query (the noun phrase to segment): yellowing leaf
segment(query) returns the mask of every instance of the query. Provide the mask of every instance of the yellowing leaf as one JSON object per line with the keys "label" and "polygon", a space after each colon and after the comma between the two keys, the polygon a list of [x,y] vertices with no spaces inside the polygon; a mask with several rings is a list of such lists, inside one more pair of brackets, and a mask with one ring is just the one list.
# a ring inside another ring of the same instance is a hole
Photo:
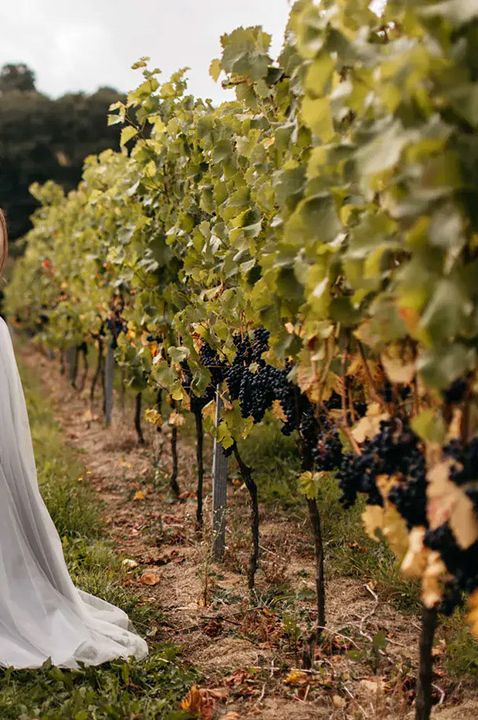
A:
{"label": "yellowing leaf", "polygon": [[370,538],[377,542],[381,539],[380,538],[376,531],[383,529],[384,515],[385,512],[383,507],[378,505],[367,505],[361,516],[365,531]]}
{"label": "yellowing leaf", "polygon": [[[392,504],[385,499],[384,505],[383,507],[375,505],[367,505],[362,514],[362,519],[366,533],[373,541],[380,541],[381,536],[385,539],[392,550],[398,559],[402,559],[407,551],[408,543],[408,532],[405,521]],[[387,484],[387,489],[381,489],[384,499],[386,497],[391,486],[395,481],[392,477]]]}
{"label": "yellowing leaf", "polygon": [[172,390],[171,395],[172,399],[179,402],[180,401],[184,401],[184,399],[188,397],[187,394],[181,385],[178,385]]}
{"label": "yellowing leaf", "polygon": [[217,429],[217,439],[224,449],[227,449],[233,445],[234,441],[228,426],[226,422],[221,421]]}
{"label": "yellowing leaf", "polygon": [[400,383],[409,384],[414,378],[416,371],[415,361],[404,362],[400,357],[391,357],[385,353],[382,353],[381,357],[381,361],[387,376],[392,383]]}
{"label": "yellowing leaf", "polygon": [[362,418],[359,421],[352,430],[352,435],[357,442],[361,443],[366,439],[371,439],[379,432],[381,420],[389,420],[389,414],[382,411],[381,406],[377,403],[371,403],[367,409],[367,414]]}
{"label": "yellowing leaf", "polygon": [[213,79],[216,83],[220,75],[222,69],[221,65],[221,61],[218,59],[213,59],[210,64],[209,69],[209,73],[212,79]]}
{"label": "yellowing leaf", "polygon": [[122,128],[120,142],[121,147],[125,146],[128,142],[138,134],[138,130],[130,125]]}
{"label": "yellowing leaf", "polygon": [[293,669],[288,674],[283,681],[285,685],[290,685],[294,686],[306,684],[309,682],[310,678],[309,674],[301,670]]}
{"label": "yellowing leaf", "polygon": [[468,604],[467,621],[470,627],[470,630],[474,637],[478,639],[478,589],[475,589],[468,599]]}
{"label": "yellowing leaf", "polygon": [[447,569],[443,562],[439,553],[431,550],[428,554],[428,559],[426,568],[422,577],[422,601],[426,608],[430,608],[435,607],[441,600],[443,596],[443,589],[444,581],[447,575]]}
{"label": "yellowing leaf", "polygon": [[333,123],[329,98],[323,98],[313,99],[309,97],[305,97],[302,102],[302,117],[304,122],[323,143],[329,142],[333,137],[335,133]]}
{"label": "yellowing leaf", "polygon": [[448,459],[435,464],[433,468],[427,474],[428,481],[427,494],[428,499],[427,514],[431,529],[435,529],[447,521],[458,543],[464,549],[469,548],[478,538],[478,520],[474,511],[473,504],[465,492],[466,486],[458,486],[449,479],[449,473],[454,461]]}
{"label": "yellowing leaf", "polygon": [[409,534],[409,547],[401,566],[402,573],[409,577],[415,577],[421,579],[422,587],[422,602],[426,607],[431,608],[437,605],[442,598],[444,582],[447,578],[447,570],[439,554],[424,545],[425,527],[414,527]]}
{"label": "yellowing leaf", "polygon": [[157,167],[155,162],[154,160],[150,160],[145,166],[144,168],[144,172],[145,176],[151,178],[155,176],[157,171]]}
{"label": "yellowing leaf", "polygon": [[425,527],[413,527],[409,534],[408,550],[401,564],[401,570],[403,574],[409,577],[421,577],[427,565],[427,553],[430,551],[425,547],[423,542],[425,533]]}
{"label": "yellowing leaf", "polygon": [[274,400],[272,406],[272,412],[275,417],[284,423],[287,422],[287,417],[283,409],[281,404],[279,400]]}
{"label": "yellowing leaf", "polygon": [[185,424],[185,417],[176,411],[173,411],[170,415],[168,420],[168,424],[172,427],[179,427]]}
{"label": "yellowing leaf", "polygon": [[300,388],[309,398],[314,404],[320,401],[320,385],[319,381],[320,379],[319,375],[314,367],[310,365],[302,365],[298,368],[297,375],[297,382]]}
{"label": "yellowing leaf", "polygon": [[216,415],[216,401],[212,400],[204,407],[202,413],[204,418],[211,418],[214,422]]}
{"label": "yellowing leaf", "polygon": [[196,686],[192,686],[185,698],[181,702],[181,709],[196,715],[200,712],[202,699],[201,690]]}
{"label": "yellowing leaf", "polygon": [[194,685],[189,691],[185,698],[181,702],[181,709],[185,711],[190,715],[201,720],[211,720],[215,714],[215,710],[218,700],[224,700],[227,695],[227,691],[223,690],[207,689],[202,689]]}
{"label": "yellowing leaf", "polygon": [[319,486],[324,474],[319,472],[306,471],[300,475],[298,479],[299,491],[307,498],[311,500],[317,498],[318,494]]}
{"label": "yellowing leaf", "polygon": [[147,422],[158,427],[162,425],[163,420],[161,415],[157,409],[152,408],[145,411],[145,418]]}

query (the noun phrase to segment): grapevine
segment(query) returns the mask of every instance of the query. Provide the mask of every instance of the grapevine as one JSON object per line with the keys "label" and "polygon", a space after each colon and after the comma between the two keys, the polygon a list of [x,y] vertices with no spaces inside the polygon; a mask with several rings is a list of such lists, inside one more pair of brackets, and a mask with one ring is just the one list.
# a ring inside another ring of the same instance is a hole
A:
{"label": "grapevine", "polygon": [[[259,551],[258,489],[238,447],[271,409],[286,436],[295,433],[302,469],[298,484],[307,501],[316,551],[319,628],[324,625],[324,560],[318,504],[323,476],[336,477],[346,509],[365,496],[364,525],[372,539],[386,538],[405,574],[420,579],[424,609],[416,718],[430,717],[432,648],[438,609],[448,613],[468,598],[474,608],[478,597],[477,400],[478,335],[476,278],[478,218],[476,212],[476,68],[474,46],[478,16],[474,3],[389,2],[378,19],[365,1],[299,0],[292,8],[283,50],[276,59],[270,56],[270,37],[260,28],[241,28],[221,38],[223,53],[210,67],[215,78],[236,89],[236,99],[217,106],[189,95],[182,70],[162,84],[144,59],[136,65],[143,74],[140,85],[111,109],[109,122],[123,124],[122,148],[87,160],[80,186],[67,196],[53,183],[31,188],[40,205],[7,293],[7,312],[38,341],[61,351],[86,344],[114,342],[116,356],[138,394],[146,387],[166,393],[175,413],[194,412],[197,431],[197,524],[203,523],[203,431],[217,388],[228,403],[216,435],[238,464],[250,494],[253,543],[248,581],[253,586]],[[173,429],[173,490],[179,495],[175,424]],[[113,300],[122,297],[117,316]]]}

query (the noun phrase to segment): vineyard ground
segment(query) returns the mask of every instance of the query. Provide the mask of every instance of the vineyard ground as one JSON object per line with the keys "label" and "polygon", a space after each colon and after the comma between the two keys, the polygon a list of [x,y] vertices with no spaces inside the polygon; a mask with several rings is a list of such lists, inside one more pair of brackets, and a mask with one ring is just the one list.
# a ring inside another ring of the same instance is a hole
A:
{"label": "vineyard ground", "polygon": [[[263,510],[261,568],[257,580],[257,595],[252,604],[247,595],[245,574],[248,550],[248,513],[246,496],[233,472],[230,487],[227,550],[224,566],[213,565],[209,557],[210,537],[199,537],[194,528],[195,449],[190,425],[181,428],[179,444],[181,503],[172,503],[167,487],[170,468],[169,428],[145,427],[146,445],[138,445],[133,426],[132,398],[127,394],[123,410],[117,398],[113,428],[104,429],[98,404],[91,412],[87,387],[82,394],[69,386],[58,365],[24,342],[16,343],[27,387],[37,384],[37,391],[51,404],[62,435],[55,442],[66,442],[83,467],[82,480],[76,483],[77,500],[89,514],[94,491],[107,539],[98,558],[88,550],[86,565],[94,567],[95,583],[81,569],[75,579],[129,610],[140,632],[147,634],[152,656],[143,673],[155,689],[164,681],[158,657],[179,648],[166,700],[173,711],[193,680],[202,690],[194,700],[206,714],[214,707],[214,717],[310,720],[314,718],[407,718],[413,698],[418,624],[416,588],[401,581],[384,546],[367,541],[360,528],[359,513],[342,513],[333,488],[325,488],[324,515],[329,574],[327,587],[328,627],[322,646],[317,650],[313,671],[293,671],[301,666],[303,628],[313,617],[313,554],[303,503],[289,492],[296,469],[290,442],[276,435],[272,424],[257,429],[245,452],[246,459],[257,471]],[[475,718],[478,707],[472,700],[478,674],[478,654],[459,617],[442,627],[436,647],[436,698],[444,703],[433,715],[444,720]],[[51,512],[61,531],[71,534],[72,513]],[[35,444],[45,464],[45,430]],[[69,562],[80,569],[81,556]],[[78,477],[78,466],[67,469]],[[55,492],[48,490],[49,507]],[[137,717],[126,712],[121,718]],[[38,412],[30,402],[30,413]]]}

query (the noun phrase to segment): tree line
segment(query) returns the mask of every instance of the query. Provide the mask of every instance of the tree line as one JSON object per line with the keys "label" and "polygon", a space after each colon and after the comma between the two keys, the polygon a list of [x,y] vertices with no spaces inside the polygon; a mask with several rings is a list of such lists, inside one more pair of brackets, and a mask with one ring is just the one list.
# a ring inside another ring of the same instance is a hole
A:
{"label": "tree line", "polygon": [[[25,234],[31,226],[29,218],[38,204],[28,190],[32,183],[53,179],[67,191],[73,189],[79,182],[85,157],[118,145],[119,134],[117,128],[106,126],[106,113],[110,104],[122,99],[121,93],[112,87],[100,87],[95,93],[72,92],[55,99],[39,91],[36,86],[35,73],[24,63],[4,65],[0,72],[0,205],[8,216],[11,238],[15,240]],[[20,251],[13,246],[13,253]]]}

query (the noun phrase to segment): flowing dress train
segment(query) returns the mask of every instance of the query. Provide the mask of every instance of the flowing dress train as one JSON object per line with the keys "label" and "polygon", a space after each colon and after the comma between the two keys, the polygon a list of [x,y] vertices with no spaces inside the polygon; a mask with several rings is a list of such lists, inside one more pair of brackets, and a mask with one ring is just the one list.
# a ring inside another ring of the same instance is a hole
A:
{"label": "flowing dress train", "polygon": [[148,654],[147,644],[136,632],[127,614],[119,608],[76,587],[71,578],[65,562],[61,540],[39,491],[27,409],[9,330],[4,320],[0,317],[0,667],[37,668],[50,658],[53,664],[65,668],[77,668],[79,660],[88,665],[96,665],[112,659],[131,656],[141,659]]}

